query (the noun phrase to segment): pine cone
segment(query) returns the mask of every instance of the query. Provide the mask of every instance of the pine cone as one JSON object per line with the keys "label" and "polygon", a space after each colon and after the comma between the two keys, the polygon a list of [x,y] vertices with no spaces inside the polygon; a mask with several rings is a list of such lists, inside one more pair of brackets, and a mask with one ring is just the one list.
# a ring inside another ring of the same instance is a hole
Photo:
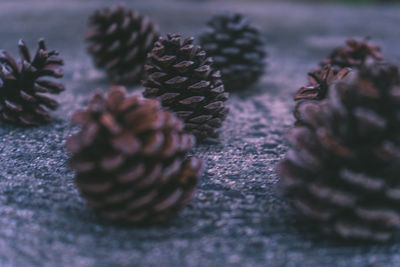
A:
{"label": "pine cone", "polygon": [[132,97],[125,97],[125,90],[120,87],[113,87],[106,98],[96,94],[89,104],[87,110],[75,113],[73,121],[82,125],[82,130],[67,141],[67,147],[72,154],[70,165],[77,172],[75,181],[82,195],[96,212],[102,216],[111,220],[125,224],[137,224],[161,222],[172,216],[191,199],[199,176],[202,169],[202,163],[199,159],[189,158],[185,159],[185,155],[192,147],[195,141],[194,136],[182,133],[183,123],[171,113],[161,110],[157,101]]}
{"label": "pine cone", "polygon": [[158,27],[147,18],[140,15],[135,11],[127,10],[122,6],[117,6],[112,8],[106,8],[95,12],[89,19],[89,30],[86,39],[89,42],[88,51],[93,57],[97,67],[106,69],[109,78],[113,83],[127,85],[139,83],[143,76],[144,66],[146,60],[146,56],[153,46],[158,37]]}
{"label": "pine cone", "polygon": [[334,69],[329,65],[324,66],[324,67],[313,72],[308,73],[308,78],[311,85],[304,87],[300,88],[296,93],[295,100],[320,100],[325,99],[330,85],[343,79],[350,73],[350,69],[346,68],[341,69],[336,75]]}
{"label": "pine cone", "polygon": [[400,182],[398,178],[400,174],[400,79],[398,67],[388,64],[376,64],[364,67],[347,81],[334,84],[330,90],[328,99],[321,101],[304,101],[297,108],[304,124],[291,130],[288,135],[288,140],[291,147],[286,158],[279,167],[282,185],[286,194],[293,199],[293,203],[300,213],[307,216],[324,230],[347,239],[382,241],[389,240],[400,226]]}
{"label": "pine cone", "polygon": [[379,46],[368,43],[369,39],[367,38],[359,42],[358,40],[352,39],[347,40],[345,47],[340,47],[334,50],[329,57],[323,60],[320,65],[324,66],[328,64],[332,66],[336,72],[340,71],[343,68],[349,67],[350,68],[359,68],[364,65],[369,61],[376,62],[376,63],[382,60],[381,48]]}
{"label": "pine cone", "polygon": [[228,99],[228,94],[224,92],[224,86],[220,78],[220,73],[211,67],[212,59],[206,56],[206,52],[198,46],[193,45],[193,38],[187,38],[181,44],[181,36],[169,34],[167,39],[160,37],[148,57],[148,61],[146,66],[147,78],[143,83],[146,88],[142,95],[149,98],[158,98],[164,107],[171,111],[175,112],[185,123],[185,130],[193,134],[199,139],[218,136],[216,129],[221,126],[229,110],[226,108],[224,102]]}
{"label": "pine cone", "polygon": [[45,95],[48,94],[58,94],[64,90],[64,85],[45,79],[45,77],[62,78],[63,74],[61,67],[63,60],[57,56],[60,54],[56,51],[48,51],[44,39],[39,39],[37,52],[32,59],[28,48],[21,39],[18,43],[21,59],[18,63],[4,50],[0,50],[0,117],[3,121],[23,126],[32,126],[37,125],[51,121],[49,110],[54,110],[58,107],[58,103],[54,100]]}
{"label": "pine cone", "polygon": [[264,72],[265,66],[264,60],[266,56],[263,39],[258,30],[249,24],[246,18],[239,14],[222,14],[213,17],[208,23],[209,28],[207,32],[203,33],[200,39],[201,44],[209,55],[213,57],[215,63],[215,67],[221,71],[224,84],[227,91],[231,91],[244,90],[257,81],[261,77]]}

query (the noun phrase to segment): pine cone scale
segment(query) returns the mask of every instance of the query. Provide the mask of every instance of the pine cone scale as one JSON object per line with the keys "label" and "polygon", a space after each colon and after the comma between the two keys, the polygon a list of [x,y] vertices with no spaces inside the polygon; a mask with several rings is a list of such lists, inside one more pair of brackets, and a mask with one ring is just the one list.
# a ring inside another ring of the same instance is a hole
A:
{"label": "pine cone scale", "polygon": [[145,168],[143,164],[137,164],[127,170],[123,171],[123,172],[118,174],[117,177],[119,183],[124,184],[131,184],[135,182],[143,176],[145,171]]}

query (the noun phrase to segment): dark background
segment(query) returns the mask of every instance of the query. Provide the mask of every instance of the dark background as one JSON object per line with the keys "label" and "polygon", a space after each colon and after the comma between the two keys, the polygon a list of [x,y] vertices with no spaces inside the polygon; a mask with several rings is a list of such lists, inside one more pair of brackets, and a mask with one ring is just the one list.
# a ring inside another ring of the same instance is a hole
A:
{"label": "dark background", "polygon": [[[0,266],[255,266],[397,266],[400,261],[399,246],[395,241],[388,244],[351,244],[325,238],[298,223],[295,214],[278,194],[275,165],[285,154],[284,134],[292,124],[293,93],[306,82],[306,73],[312,69],[334,48],[343,44],[348,37],[364,38],[371,35],[373,43],[381,44],[385,58],[400,64],[400,26],[399,6],[335,3],[248,1],[167,1],[163,0],[127,1],[127,5],[148,15],[159,24],[162,32],[175,32],[187,36],[197,36],[211,15],[224,11],[240,11],[249,17],[267,40],[268,64],[266,75],[255,85],[245,92],[232,94],[228,102],[231,112],[221,131],[219,142],[202,144],[193,153],[207,162],[207,170],[200,182],[196,196],[190,205],[176,218],[165,225],[147,228],[122,228],[96,217],[80,197],[73,182],[74,173],[67,167],[68,154],[65,149],[65,139],[79,130],[68,122],[72,112],[84,106],[95,90],[106,91],[109,85],[102,72],[94,68],[90,57],[86,54],[84,40],[87,17],[97,8],[116,3],[108,0],[89,1],[75,0],[61,1],[39,0],[0,0],[0,47],[17,57],[17,41],[22,37],[33,50],[39,37],[46,37],[49,49],[59,49],[66,62],[64,82],[68,90],[57,97],[61,104],[60,109],[54,113],[55,121],[48,125],[26,129],[0,123]],[[132,94],[140,94],[142,87],[129,88]]]}

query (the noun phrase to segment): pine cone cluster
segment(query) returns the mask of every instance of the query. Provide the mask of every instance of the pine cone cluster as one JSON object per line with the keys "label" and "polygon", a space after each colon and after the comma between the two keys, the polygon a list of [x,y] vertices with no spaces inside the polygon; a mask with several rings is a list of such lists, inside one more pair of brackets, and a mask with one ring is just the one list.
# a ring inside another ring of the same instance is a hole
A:
{"label": "pine cone cluster", "polygon": [[129,85],[139,83],[143,76],[143,72],[147,54],[151,49],[158,36],[158,27],[147,18],[140,15],[135,11],[127,10],[122,6],[118,6],[111,8],[106,8],[95,12],[89,19],[89,30],[86,39],[89,43],[88,52],[92,54],[97,67],[106,69],[109,79],[116,84]]}
{"label": "pine cone cluster", "polygon": [[194,136],[183,133],[183,123],[171,113],[162,110],[157,101],[135,97],[126,97],[124,89],[120,87],[113,87],[106,98],[99,94],[94,96],[86,110],[75,113],[73,121],[82,125],[82,130],[67,141],[67,146],[72,155],[69,165],[76,170],[76,183],[82,195],[96,212],[105,218],[125,224],[137,224],[161,222],[172,216],[186,204],[191,198],[202,169],[202,162],[194,158],[185,158],[186,153],[195,144]]}
{"label": "pine cone cluster", "polygon": [[58,107],[58,103],[54,100],[50,98],[47,94],[58,94],[64,90],[64,86],[51,80],[47,80],[46,77],[59,78],[63,77],[62,67],[64,61],[58,55],[58,51],[48,51],[44,40],[40,39],[38,43],[38,48],[32,59],[29,49],[21,39],[18,44],[21,60],[18,62],[5,51],[0,50],[0,117],[3,121],[16,124],[23,126],[30,126],[37,125],[51,121],[49,110],[54,110]]}
{"label": "pine cone cluster", "polygon": [[207,56],[205,51],[199,46],[193,44],[193,38],[188,38],[182,41],[180,35],[169,34],[165,40],[162,36],[155,44],[153,50],[149,53],[146,67],[147,79],[142,83],[146,87],[143,95],[148,98],[154,98],[159,99],[164,107],[168,110],[175,112],[185,123],[185,130],[193,134],[199,139],[218,136],[217,130],[225,119],[229,110],[225,106],[225,102],[228,98],[228,94],[224,92],[224,86],[221,80],[220,73],[212,68],[212,59]]}
{"label": "pine cone cluster", "polygon": [[359,41],[352,39],[347,40],[345,47],[340,47],[336,49],[331,53],[329,57],[325,59],[321,62],[320,66],[330,65],[334,68],[335,72],[339,72],[343,68],[358,68],[364,65],[369,61],[374,62],[378,62],[382,60],[381,48],[377,45],[370,44],[368,38],[361,41]]}
{"label": "pine cone cluster", "polygon": [[261,77],[264,72],[265,66],[264,60],[266,56],[264,48],[264,43],[261,35],[258,30],[251,25],[241,14],[221,14],[213,17],[208,23],[209,28],[208,31],[201,35],[200,40],[201,44],[208,54],[213,57],[215,67],[221,71],[223,81],[227,91],[231,91],[244,90],[257,81]]}
{"label": "pine cone cluster", "polygon": [[385,63],[378,63],[368,66],[362,66],[361,70],[351,74],[351,79],[333,84],[329,91],[329,97],[322,101],[304,101],[296,108],[304,124],[294,128],[288,133],[288,140],[291,147],[286,158],[279,167],[282,185],[286,194],[292,198],[293,204],[298,211],[309,218],[325,231],[347,239],[386,241],[392,237],[394,231],[400,227],[400,182],[398,178],[400,174],[400,82],[399,70],[396,66]]}

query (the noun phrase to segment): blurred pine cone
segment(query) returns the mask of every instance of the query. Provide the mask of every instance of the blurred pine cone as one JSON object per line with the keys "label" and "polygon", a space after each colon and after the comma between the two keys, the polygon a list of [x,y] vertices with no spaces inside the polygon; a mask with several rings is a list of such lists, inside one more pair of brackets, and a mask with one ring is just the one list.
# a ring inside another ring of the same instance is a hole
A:
{"label": "blurred pine cone", "polygon": [[213,17],[208,23],[209,28],[207,32],[203,33],[200,38],[201,44],[206,51],[214,60],[215,67],[221,71],[224,84],[227,91],[232,91],[243,90],[256,82],[261,77],[264,72],[265,66],[264,60],[266,56],[263,38],[257,29],[250,25],[246,18],[239,14],[222,14]]}
{"label": "blurred pine cone", "polygon": [[378,62],[382,60],[381,48],[377,45],[370,44],[367,37],[365,40],[359,41],[352,39],[347,40],[345,46],[335,49],[328,58],[324,59],[320,64],[322,67],[328,64],[334,68],[335,72],[339,72],[343,68],[349,67],[350,68],[359,68],[364,65],[369,61],[369,63],[374,62]]}
{"label": "blurred pine cone", "polygon": [[352,73],[348,81],[336,83],[329,91],[329,97],[323,101],[303,101],[297,108],[304,125],[293,128],[288,135],[288,140],[291,147],[286,158],[279,166],[281,180],[285,193],[292,198],[294,207],[301,213],[317,223],[323,230],[347,239],[382,241],[389,240],[400,226],[400,144],[400,77],[398,68],[390,64],[377,63],[370,66],[363,66],[359,72]]}
{"label": "blurred pine cone", "polygon": [[3,121],[16,124],[23,126],[32,126],[37,125],[51,121],[49,110],[54,110],[58,107],[58,103],[54,100],[45,95],[48,94],[57,94],[61,92],[65,89],[63,85],[50,80],[46,80],[45,77],[61,78],[63,74],[62,70],[63,60],[57,56],[60,54],[56,51],[48,51],[44,40],[40,39],[38,43],[38,50],[32,59],[28,48],[21,39],[18,43],[21,59],[18,63],[4,50],[0,50],[0,117]]}
{"label": "blurred pine cone", "polygon": [[89,18],[89,30],[85,39],[89,42],[88,51],[93,57],[97,67],[106,69],[109,79],[116,84],[129,85],[139,83],[143,76],[143,72],[147,54],[152,48],[159,35],[158,32],[158,27],[147,18],[140,15],[135,11],[131,10],[127,10],[122,6],[98,10]]}
{"label": "blurred pine cone", "polygon": [[171,111],[175,112],[185,123],[185,130],[193,134],[199,139],[218,136],[216,129],[220,127],[225,119],[229,110],[225,106],[225,102],[228,98],[228,94],[224,92],[224,86],[220,78],[220,73],[211,67],[212,59],[207,57],[206,52],[199,47],[193,44],[193,38],[187,38],[181,44],[181,38],[179,35],[169,34],[167,39],[160,37],[148,57],[148,61],[146,66],[147,78],[143,83],[146,88],[143,94],[146,97],[159,99],[164,107]]}
{"label": "blurred pine cone", "polygon": [[100,95],[95,95],[86,110],[75,113],[73,121],[82,125],[82,130],[67,141],[67,146],[72,155],[69,165],[76,170],[76,183],[82,195],[97,213],[108,219],[126,224],[136,224],[161,222],[172,216],[191,199],[198,179],[202,169],[202,163],[199,159],[189,158],[185,159],[186,153],[191,149],[195,142],[194,136],[182,133],[183,123],[171,113],[161,110],[157,101],[133,97],[125,97],[125,90],[120,87],[115,87],[110,90],[107,99]]}

